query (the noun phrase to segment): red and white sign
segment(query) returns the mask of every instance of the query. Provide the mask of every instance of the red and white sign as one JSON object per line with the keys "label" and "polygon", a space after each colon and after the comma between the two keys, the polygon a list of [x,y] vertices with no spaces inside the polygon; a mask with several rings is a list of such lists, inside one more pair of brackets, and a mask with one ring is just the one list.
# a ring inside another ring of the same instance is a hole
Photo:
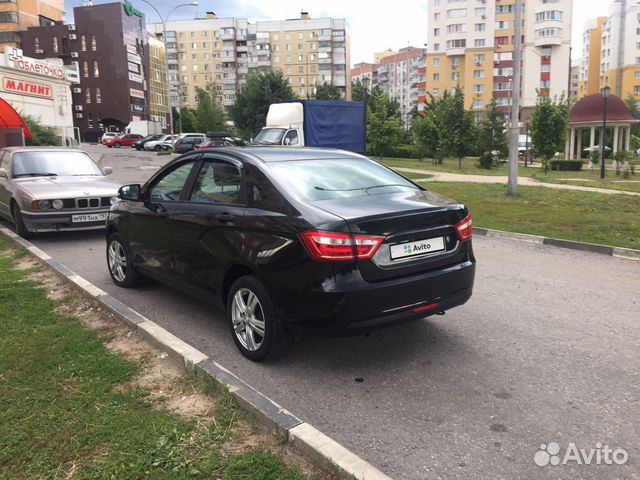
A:
{"label": "red and white sign", "polygon": [[144,91],[136,89],[130,89],[130,96],[136,98],[143,99],[145,98],[145,94]]}
{"label": "red and white sign", "polygon": [[6,53],[9,62],[13,64],[13,68],[27,72],[48,76],[60,79],[65,79],[65,73],[62,65],[46,62],[23,56],[22,54],[22,50],[13,48],[14,49],[8,49]]}
{"label": "red and white sign", "polygon": [[46,84],[21,80],[8,77],[4,77],[2,83],[3,88],[6,92],[19,93],[19,94],[37,97],[51,99],[53,98],[53,91],[51,86]]}
{"label": "red and white sign", "polygon": [[136,46],[131,44],[127,44],[126,46],[127,52],[133,54],[137,54],[137,50]]}

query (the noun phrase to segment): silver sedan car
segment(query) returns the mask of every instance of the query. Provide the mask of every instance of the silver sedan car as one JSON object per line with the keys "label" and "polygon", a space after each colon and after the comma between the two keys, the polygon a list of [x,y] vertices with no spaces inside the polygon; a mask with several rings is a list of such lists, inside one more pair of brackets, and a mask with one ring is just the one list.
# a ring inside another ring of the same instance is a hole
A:
{"label": "silver sedan car", "polygon": [[88,230],[104,228],[110,207],[117,199],[117,194],[120,184],[105,177],[112,172],[109,167],[101,169],[88,154],[80,150],[36,147],[9,147],[0,150],[0,215],[14,223],[17,233],[25,238],[36,232],[47,232],[67,230]]}

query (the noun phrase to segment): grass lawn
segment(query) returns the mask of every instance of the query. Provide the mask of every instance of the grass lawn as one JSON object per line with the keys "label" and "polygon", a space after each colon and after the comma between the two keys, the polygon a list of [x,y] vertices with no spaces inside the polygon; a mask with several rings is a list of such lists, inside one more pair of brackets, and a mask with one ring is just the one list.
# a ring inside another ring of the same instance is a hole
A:
{"label": "grass lawn", "polygon": [[622,174],[616,175],[615,170],[607,170],[604,181],[600,179],[600,170],[587,168],[583,167],[583,170],[574,172],[562,171],[551,171],[547,174],[540,170],[533,173],[531,177],[542,182],[565,184],[603,188],[629,191],[640,192],[640,167],[636,167],[636,174],[625,179]]}
{"label": "grass lawn", "polygon": [[[46,284],[45,275],[54,276],[33,265],[26,270],[16,268],[20,251],[8,248],[8,241],[0,235],[0,478],[23,479],[65,478],[84,479],[188,479],[211,478],[231,480],[248,479],[273,479],[300,480],[307,478],[298,466],[288,466],[266,449],[243,442],[242,435],[235,433],[237,424],[251,425],[229,395],[202,393],[212,404],[205,418],[181,415],[164,407],[164,402],[150,400],[154,391],[135,382],[145,366],[140,362],[115,354],[105,346],[113,332],[124,327],[107,320],[103,330],[88,329],[76,316],[65,313],[63,308],[74,300],[51,300],[39,285]],[[176,375],[185,385],[187,396],[197,390],[204,392],[204,387],[187,379],[176,369]],[[152,349],[151,358],[158,362],[159,352]],[[161,390],[160,395],[170,395],[169,390]],[[160,370],[163,379],[167,374],[165,370]]]}
{"label": "grass lawn", "polygon": [[[377,161],[392,168],[397,167],[406,168],[410,168],[440,172],[481,175],[508,175],[508,167],[506,162],[500,163],[498,167],[490,170],[479,168],[475,157],[464,157],[462,163],[462,170],[458,165],[458,159],[452,158],[445,158],[442,165],[434,165],[431,159],[418,160],[414,159],[394,158],[385,157],[381,158],[371,157]],[[534,171],[539,170],[535,168],[526,170]],[[522,171],[526,171],[523,166]]]}
{"label": "grass lawn", "polygon": [[424,185],[429,189],[465,203],[474,217],[474,226],[514,232],[552,237],[577,241],[640,249],[640,197],[556,190],[540,187],[519,187],[519,197],[513,198],[506,195],[506,186],[497,184],[435,182]]}

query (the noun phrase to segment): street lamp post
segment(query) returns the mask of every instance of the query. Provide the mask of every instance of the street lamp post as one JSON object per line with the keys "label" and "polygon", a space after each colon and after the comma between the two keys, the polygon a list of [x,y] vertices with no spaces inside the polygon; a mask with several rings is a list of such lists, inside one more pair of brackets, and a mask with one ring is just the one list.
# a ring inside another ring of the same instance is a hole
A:
{"label": "street lamp post", "polygon": [[601,139],[600,143],[601,145],[601,167],[600,178],[603,179],[605,178],[605,159],[606,141],[607,115],[607,101],[611,90],[609,86],[604,86],[601,90],[601,95],[602,93],[604,103],[603,114],[603,121]]}
{"label": "street lamp post", "polygon": [[199,4],[198,0],[190,3],[180,4],[176,6],[163,18],[157,8],[148,0],[141,0],[154,9],[161,21],[163,28],[162,35],[165,48],[165,62],[166,78],[167,98],[169,110],[169,122],[172,150],[175,145],[174,135],[173,114],[170,98],[170,87],[168,78],[169,74],[169,66],[167,49],[166,26],[170,15],[178,8],[188,6],[193,6],[197,7]]}

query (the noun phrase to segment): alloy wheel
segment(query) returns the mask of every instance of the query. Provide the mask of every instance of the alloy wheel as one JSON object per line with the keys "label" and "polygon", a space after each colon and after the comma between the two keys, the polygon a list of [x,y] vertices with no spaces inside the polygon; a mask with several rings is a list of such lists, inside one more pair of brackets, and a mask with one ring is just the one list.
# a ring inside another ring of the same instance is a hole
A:
{"label": "alloy wheel", "polygon": [[124,282],[127,275],[127,265],[126,254],[124,248],[120,242],[114,239],[109,245],[108,254],[109,269],[114,278],[119,282]]}
{"label": "alloy wheel", "polygon": [[234,332],[237,338],[244,348],[250,351],[254,351],[258,350],[264,341],[265,327],[264,313],[258,297],[250,290],[246,288],[241,288],[235,293],[232,303],[232,310],[231,314]]}

